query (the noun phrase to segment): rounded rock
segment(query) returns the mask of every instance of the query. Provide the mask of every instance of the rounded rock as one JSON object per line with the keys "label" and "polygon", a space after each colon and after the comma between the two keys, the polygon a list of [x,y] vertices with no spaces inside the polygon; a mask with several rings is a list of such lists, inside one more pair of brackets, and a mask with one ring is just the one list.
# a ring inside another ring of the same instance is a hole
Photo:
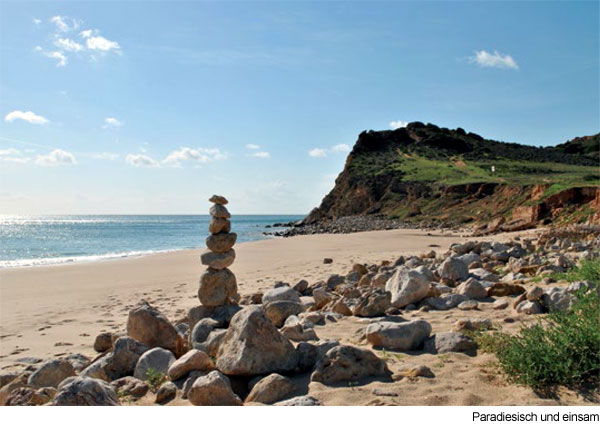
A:
{"label": "rounded rock", "polygon": [[209,232],[213,234],[224,233],[230,233],[231,224],[229,220],[225,218],[221,218],[213,217],[209,225]]}
{"label": "rounded rock", "polygon": [[200,278],[200,284],[198,292],[198,297],[201,303],[206,306],[220,306],[226,303],[228,298],[231,297],[237,293],[237,282],[234,274],[229,269],[217,270],[209,268]]}
{"label": "rounded rock", "polygon": [[237,233],[220,233],[209,235],[206,239],[206,244],[207,248],[216,253],[225,253],[232,249],[232,248],[236,242],[237,237]]}
{"label": "rounded rock", "polygon": [[216,204],[211,207],[209,211],[210,215],[211,215],[216,218],[230,218],[231,216],[229,212],[226,207],[220,204]]}
{"label": "rounded rock", "polygon": [[235,257],[235,249],[230,249],[227,253],[206,252],[201,255],[201,264],[211,267],[210,268],[219,270],[224,269],[234,263]]}
{"label": "rounded rock", "polygon": [[208,200],[211,202],[217,204],[224,205],[228,204],[228,200],[224,197],[219,195],[214,195]]}

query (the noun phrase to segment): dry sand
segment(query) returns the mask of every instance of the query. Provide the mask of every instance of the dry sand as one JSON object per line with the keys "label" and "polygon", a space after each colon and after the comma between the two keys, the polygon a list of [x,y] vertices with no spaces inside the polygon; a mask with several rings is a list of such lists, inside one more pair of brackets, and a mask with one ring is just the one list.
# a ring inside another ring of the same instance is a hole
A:
{"label": "dry sand", "polygon": [[[0,368],[4,371],[26,366],[16,360],[27,357],[48,358],[79,352],[91,357],[96,355],[92,348],[94,337],[102,331],[117,332],[124,329],[128,311],[138,300],[144,298],[157,307],[173,321],[185,316],[189,307],[199,304],[196,294],[199,275],[203,269],[199,261],[201,249],[152,255],[143,257],[99,262],[0,270]],[[308,377],[295,377],[302,389],[297,394],[309,393],[327,405],[502,405],[590,404],[599,400],[570,390],[562,390],[556,397],[544,398],[525,387],[508,384],[496,368],[493,355],[480,353],[476,358],[454,353],[440,355],[422,354],[387,354],[377,352],[388,360],[388,365],[395,373],[406,365],[425,364],[437,375],[433,378],[401,378],[393,382],[372,381],[359,386],[328,387],[318,383],[308,384]],[[354,263],[377,263],[403,255],[418,254],[432,249],[445,252],[450,244],[472,239],[446,233],[415,230],[395,230],[336,235],[302,236],[245,243],[236,246],[237,259],[231,268],[237,276],[241,295],[270,289],[276,281],[296,282],[303,278],[310,282],[325,280],[330,274],[346,274]],[[512,309],[493,310],[485,303],[482,311],[405,312],[402,316],[407,319],[418,316],[431,322],[434,332],[451,331],[457,319],[467,317],[486,317],[508,329],[518,326],[519,319]],[[315,328],[320,339],[337,339],[343,342],[368,347],[357,333],[369,323],[368,319],[350,317]],[[516,317],[517,323],[507,324],[502,320],[508,315]],[[333,258],[333,264],[322,264],[325,257]],[[511,235],[501,235],[486,240],[503,239]],[[188,403],[177,399],[176,404]]]}

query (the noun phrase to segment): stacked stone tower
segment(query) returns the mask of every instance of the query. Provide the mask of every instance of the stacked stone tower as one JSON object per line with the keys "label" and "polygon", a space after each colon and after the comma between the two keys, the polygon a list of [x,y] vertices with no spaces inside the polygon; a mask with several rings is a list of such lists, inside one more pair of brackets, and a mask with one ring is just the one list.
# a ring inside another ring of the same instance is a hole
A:
{"label": "stacked stone tower", "polygon": [[237,238],[236,233],[231,233],[230,214],[225,206],[229,202],[225,197],[214,195],[208,200],[214,204],[209,212],[212,217],[209,227],[210,234],[206,239],[206,245],[209,250],[201,255],[201,263],[208,267],[201,277],[198,295],[200,302],[206,306],[219,306],[227,304],[237,303],[238,296],[237,291],[237,282],[235,276],[228,268],[235,260],[235,252],[233,248]]}

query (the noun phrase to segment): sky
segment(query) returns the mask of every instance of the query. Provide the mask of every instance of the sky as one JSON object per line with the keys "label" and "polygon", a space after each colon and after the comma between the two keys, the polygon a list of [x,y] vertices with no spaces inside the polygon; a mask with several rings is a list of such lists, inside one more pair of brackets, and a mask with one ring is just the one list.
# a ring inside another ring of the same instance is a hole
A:
{"label": "sky", "polygon": [[542,146],[556,145],[574,137],[598,133],[600,128],[599,95],[599,2],[199,2],[33,2],[0,1],[0,214],[206,214],[210,194],[226,195],[232,214],[305,214],[320,203],[341,170],[360,131],[398,128],[411,121],[429,122],[451,128],[461,127],[492,139]]}

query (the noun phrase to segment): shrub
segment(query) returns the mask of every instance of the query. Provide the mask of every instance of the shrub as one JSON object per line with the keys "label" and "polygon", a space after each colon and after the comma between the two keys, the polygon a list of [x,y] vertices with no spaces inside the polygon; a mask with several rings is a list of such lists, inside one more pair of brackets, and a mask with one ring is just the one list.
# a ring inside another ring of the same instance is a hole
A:
{"label": "shrub", "polygon": [[508,376],[511,381],[539,388],[555,385],[569,385],[582,382],[597,377],[600,371],[600,303],[597,284],[600,280],[600,259],[583,261],[581,266],[569,272],[566,277],[572,280],[586,280],[596,283],[595,287],[577,292],[577,300],[569,311],[553,311],[545,318],[530,326],[523,326],[518,333],[513,335],[500,333],[494,335],[482,334],[475,337],[478,343],[484,351],[494,352],[498,359],[500,367]]}
{"label": "shrub", "polygon": [[153,368],[149,368],[146,372],[146,381],[149,385],[152,392],[156,392],[160,386],[166,379],[166,375],[163,373]]}

